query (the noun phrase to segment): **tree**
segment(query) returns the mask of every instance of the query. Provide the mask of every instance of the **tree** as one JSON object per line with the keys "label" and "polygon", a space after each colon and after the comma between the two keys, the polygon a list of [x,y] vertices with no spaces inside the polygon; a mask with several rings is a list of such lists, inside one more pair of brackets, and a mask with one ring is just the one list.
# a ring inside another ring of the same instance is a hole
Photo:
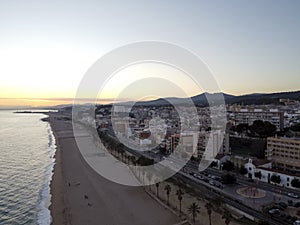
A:
{"label": "tree", "polygon": [[292,187],[299,188],[300,188],[300,180],[296,178],[294,178],[291,182]]}
{"label": "tree", "polygon": [[195,219],[198,213],[200,213],[200,209],[199,205],[194,202],[194,203],[191,204],[188,208],[188,212],[191,216],[192,215],[194,225],[195,223]]}
{"label": "tree", "polygon": [[256,172],[254,173],[255,177],[261,179],[262,178],[262,174],[261,171]]}
{"label": "tree", "polygon": [[233,174],[223,174],[221,177],[222,183],[225,184],[235,184],[236,182],[236,176]]}
{"label": "tree", "polygon": [[300,131],[300,123],[298,123],[292,126],[291,127],[290,129],[293,131],[298,132]]}
{"label": "tree", "polygon": [[225,220],[225,224],[228,225],[230,224],[232,216],[230,212],[226,209],[225,208],[222,218],[223,219]]}
{"label": "tree", "polygon": [[205,204],[206,210],[207,208],[207,212],[209,219],[209,225],[211,225],[211,220],[212,208],[212,204],[209,202]]}
{"label": "tree", "polygon": [[212,198],[210,202],[211,202],[214,207],[217,208],[221,207],[222,203],[223,205],[223,199],[219,196],[215,196],[217,197]]}
{"label": "tree", "polygon": [[167,203],[169,206],[169,197],[171,190],[171,186],[168,184],[167,184],[164,189],[166,191],[167,197]]}
{"label": "tree", "polygon": [[246,166],[241,165],[240,170],[239,168],[239,173],[242,175],[246,175],[248,172],[246,168],[244,167]]}
{"label": "tree", "polygon": [[177,196],[179,201],[179,212],[181,216],[181,204],[183,197],[182,197],[184,193],[183,192],[181,189],[178,189],[176,193]]}
{"label": "tree", "polygon": [[160,182],[159,184],[158,180],[156,180],[156,185],[155,183],[156,189],[156,194],[158,198],[159,196],[159,188]]}
{"label": "tree", "polygon": [[148,181],[149,187],[150,191],[151,189],[151,184],[150,186],[151,183],[153,174],[151,172],[147,171],[146,176]]}
{"label": "tree", "polygon": [[281,180],[280,176],[275,174],[274,173],[271,177],[271,181],[277,184],[280,184]]}
{"label": "tree", "polygon": [[218,163],[216,161],[212,161],[210,165],[210,167],[213,167],[211,168],[216,167],[218,166]]}
{"label": "tree", "polygon": [[261,138],[266,137],[272,136],[276,131],[276,126],[270,123],[269,121],[255,120],[251,126],[250,125],[250,130],[253,135],[261,137]]}
{"label": "tree", "polygon": [[240,134],[247,131],[249,129],[249,125],[246,123],[241,123],[237,125],[233,130],[234,130],[239,134]]}
{"label": "tree", "polygon": [[232,171],[234,168],[234,164],[230,161],[228,160],[222,164],[222,169],[228,171]]}
{"label": "tree", "polygon": [[258,225],[270,225],[268,221],[266,221],[262,220],[264,221],[259,221]]}

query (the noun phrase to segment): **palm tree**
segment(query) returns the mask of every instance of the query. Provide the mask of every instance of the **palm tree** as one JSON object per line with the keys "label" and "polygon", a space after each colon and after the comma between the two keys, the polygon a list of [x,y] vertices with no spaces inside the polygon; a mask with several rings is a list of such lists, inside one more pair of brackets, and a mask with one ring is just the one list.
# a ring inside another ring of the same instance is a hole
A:
{"label": "palm tree", "polygon": [[191,204],[188,208],[188,213],[192,215],[193,221],[194,225],[195,223],[195,219],[198,213],[200,213],[200,209],[199,205],[194,202],[194,203]]}
{"label": "palm tree", "polygon": [[167,203],[169,206],[169,197],[171,190],[171,186],[168,184],[167,184],[164,189],[166,191],[167,197]]}
{"label": "palm tree", "polygon": [[207,213],[209,217],[209,225],[211,225],[211,220],[212,208],[212,204],[209,202],[205,204],[206,210],[207,208]]}
{"label": "palm tree", "polygon": [[156,194],[158,198],[159,196],[159,186],[160,182],[159,184],[158,180],[156,180],[156,185],[155,183],[156,187]]}
{"label": "palm tree", "polygon": [[181,217],[181,207],[182,195],[184,194],[182,190],[180,189],[178,189],[176,193],[177,196],[179,201],[179,214]]}
{"label": "palm tree", "polygon": [[151,191],[151,184],[150,186],[152,179],[152,173],[149,171],[147,171],[146,175],[148,182],[149,188]]}
{"label": "palm tree", "polygon": [[225,209],[222,217],[225,221],[225,224],[228,225],[230,224],[232,216],[230,212],[226,209]]}

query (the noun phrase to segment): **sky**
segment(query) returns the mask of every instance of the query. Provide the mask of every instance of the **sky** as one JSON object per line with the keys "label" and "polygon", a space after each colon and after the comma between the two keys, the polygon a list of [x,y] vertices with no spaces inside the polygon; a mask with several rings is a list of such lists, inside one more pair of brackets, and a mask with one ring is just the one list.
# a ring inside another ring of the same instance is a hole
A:
{"label": "sky", "polygon": [[[85,1],[31,0],[20,1],[11,0],[9,1],[0,1],[0,106],[37,106],[63,104],[68,103],[75,97],[78,85],[86,72],[100,57],[121,46],[136,42],[147,40],[154,40],[172,43],[188,49],[200,57],[212,72],[222,92],[237,95],[249,93],[259,93],[300,90],[300,16],[299,12],[300,1],[294,0],[260,0],[180,1],[175,0],[157,1],[112,1],[90,0]],[[107,99],[115,98],[122,88],[126,88],[130,84],[110,81],[103,96]],[[204,90],[190,87],[191,83],[181,80],[177,84],[187,91],[187,95],[192,96]],[[132,72],[134,70],[146,78],[147,70],[136,67],[128,69]],[[138,98],[144,88],[140,86],[135,88],[137,96],[133,92],[130,98]],[[163,94],[176,96],[179,92],[170,90]],[[168,69],[169,79],[179,73]],[[126,81],[126,74],[123,70],[122,77]]]}

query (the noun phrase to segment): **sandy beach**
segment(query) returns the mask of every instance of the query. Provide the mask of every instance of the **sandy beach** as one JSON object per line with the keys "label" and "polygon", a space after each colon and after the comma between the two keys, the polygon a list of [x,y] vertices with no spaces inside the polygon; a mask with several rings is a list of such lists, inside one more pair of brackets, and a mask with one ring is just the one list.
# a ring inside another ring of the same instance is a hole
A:
{"label": "sandy beach", "polygon": [[51,204],[50,208],[52,217],[52,225],[70,224],[87,225],[97,224],[104,225],[161,225],[176,224],[180,221],[178,217],[153,199],[140,187],[131,187],[117,184],[106,179],[98,174],[86,163],[77,147],[72,130],[72,125],[70,120],[65,120],[61,114],[55,113],[49,113],[47,120],[50,124],[55,135],[57,148],[56,155],[56,164],[54,168],[54,173],[51,184]]}

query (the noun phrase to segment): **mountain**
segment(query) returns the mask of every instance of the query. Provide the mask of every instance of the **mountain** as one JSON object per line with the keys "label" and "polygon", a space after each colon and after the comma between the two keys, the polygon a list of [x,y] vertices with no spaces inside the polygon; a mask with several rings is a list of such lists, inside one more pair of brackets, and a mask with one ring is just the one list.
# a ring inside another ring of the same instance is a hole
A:
{"label": "mountain", "polygon": [[[262,93],[256,93],[237,96],[232,95],[220,92],[221,93],[204,93],[191,97],[191,99],[195,105],[200,106],[208,106],[208,100],[213,103],[219,100],[221,94],[224,99],[226,104],[240,104],[249,105],[256,104],[254,105],[267,104],[279,104],[279,99],[285,98],[283,99],[300,100],[300,91],[291,91],[293,92],[288,92],[270,93],[266,94]],[[170,105],[170,102],[178,104],[185,104],[187,99],[188,98],[159,98],[159,99],[148,101],[138,102],[134,105],[147,106],[155,106]]]}

